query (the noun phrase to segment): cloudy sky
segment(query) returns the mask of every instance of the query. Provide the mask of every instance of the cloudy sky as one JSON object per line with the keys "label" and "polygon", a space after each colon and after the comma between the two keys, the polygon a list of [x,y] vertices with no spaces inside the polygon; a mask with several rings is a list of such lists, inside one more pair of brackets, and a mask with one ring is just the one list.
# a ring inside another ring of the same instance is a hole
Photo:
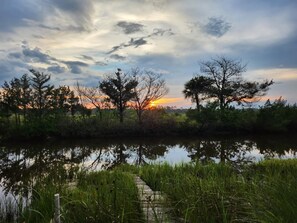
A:
{"label": "cloudy sky", "polygon": [[208,60],[218,55],[241,60],[248,65],[248,70],[244,75],[246,79],[258,81],[265,79],[272,79],[276,82],[269,92],[267,97],[274,99],[282,96],[291,103],[297,103],[297,0],[291,0],[174,0],[1,0],[0,11],[0,84],[7,80],[20,76],[32,68],[51,74],[53,83],[57,86],[66,84],[73,85],[78,81],[82,84],[89,86],[95,86],[103,75],[115,71],[117,67],[128,71],[131,67],[136,67],[153,70],[164,74],[170,93],[160,102],[167,106],[187,107],[192,104],[182,98],[183,84],[199,72],[199,62]]}

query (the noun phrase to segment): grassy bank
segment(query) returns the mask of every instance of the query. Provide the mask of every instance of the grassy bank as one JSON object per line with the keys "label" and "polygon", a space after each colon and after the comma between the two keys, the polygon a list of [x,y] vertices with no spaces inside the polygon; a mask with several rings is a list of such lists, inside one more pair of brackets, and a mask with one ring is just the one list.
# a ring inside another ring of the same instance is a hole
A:
{"label": "grassy bank", "polygon": [[139,174],[154,190],[159,190],[168,195],[168,203],[173,209],[173,215],[183,219],[187,222],[295,222],[297,218],[297,160],[271,160],[256,164],[244,166],[239,170],[223,164],[211,164],[207,165],[193,164],[185,164],[177,166],[161,165],[150,165],[139,168],[130,166],[125,168],[129,171]]}
{"label": "grassy bank", "polygon": [[[63,222],[144,222],[140,207],[136,188],[131,173],[137,173],[154,190],[159,190],[166,195],[166,205],[172,208],[172,216],[185,220],[182,222],[295,222],[297,218],[297,159],[289,160],[268,160],[255,164],[245,165],[235,168],[226,164],[218,164],[210,163],[202,166],[200,163],[184,164],[172,166],[166,164],[138,166],[125,165],[117,167],[112,171],[104,171],[88,173],[78,173],[77,178],[77,186],[71,189],[66,179],[55,180],[46,178],[37,182],[32,192],[31,204],[25,208],[20,205],[16,211],[20,213],[17,222],[48,222],[53,218],[54,208],[54,193],[61,193],[61,216]],[[5,207],[9,207],[11,203],[1,203],[0,214],[0,222],[14,222],[10,215],[5,214]]]}

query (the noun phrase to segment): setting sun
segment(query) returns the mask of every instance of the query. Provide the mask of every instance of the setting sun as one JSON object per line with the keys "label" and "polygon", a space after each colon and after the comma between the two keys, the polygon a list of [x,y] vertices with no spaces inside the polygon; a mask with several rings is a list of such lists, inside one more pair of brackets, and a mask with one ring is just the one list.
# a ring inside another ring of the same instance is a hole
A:
{"label": "setting sun", "polygon": [[155,108],[157,106],[156,101],[151,101],[149,105],[149,108]]}

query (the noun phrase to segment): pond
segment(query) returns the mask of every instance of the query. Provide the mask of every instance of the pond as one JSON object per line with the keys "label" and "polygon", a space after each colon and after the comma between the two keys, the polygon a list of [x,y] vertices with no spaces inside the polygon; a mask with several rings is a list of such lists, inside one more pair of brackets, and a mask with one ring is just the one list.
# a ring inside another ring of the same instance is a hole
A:
{"label": "pond", "polygon": [[183,162],[193,162],[198,161],[202,163],[213,162],[223,162],[238,166],[245,163],[256,162],[263,159],[274,158],[279,158],[283,159],[292,158],[296,158],[297,150],[297,137],[289,136],[274,136],[239,138],[224,137],[220,138],[162,138],[112,139],[82,140],[47,141],[46,143],[34,143],[10,144],[2,145],[0,149],[0,199],[4,192],[9,192],[13,194],[18,194],[23,188],[32,186],[37,179],[50,175],[71,178],[78,169],[89,171],[105,169],[111,169],[120,164],[126,163],[138,165],[152,163],[167,162],[171,164],[177,164]]}

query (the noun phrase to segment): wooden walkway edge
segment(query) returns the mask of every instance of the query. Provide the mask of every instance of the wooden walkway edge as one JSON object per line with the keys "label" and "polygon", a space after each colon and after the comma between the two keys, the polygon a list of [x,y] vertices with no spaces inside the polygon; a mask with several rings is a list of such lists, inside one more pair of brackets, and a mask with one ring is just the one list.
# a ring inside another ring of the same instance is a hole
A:
{"label": "wooden walkway edge", "polygon": [[156,222],[161,223],[168,223],[175,222],[169,218],[169,209],[165,207],[164,206],[164,198],[161,194],[160,191],[153,191],[140,177],[135,175],[134,178],[135,183],[138,189],[139,199],[140,199],[140,203],[146,222],[151,223]]}

